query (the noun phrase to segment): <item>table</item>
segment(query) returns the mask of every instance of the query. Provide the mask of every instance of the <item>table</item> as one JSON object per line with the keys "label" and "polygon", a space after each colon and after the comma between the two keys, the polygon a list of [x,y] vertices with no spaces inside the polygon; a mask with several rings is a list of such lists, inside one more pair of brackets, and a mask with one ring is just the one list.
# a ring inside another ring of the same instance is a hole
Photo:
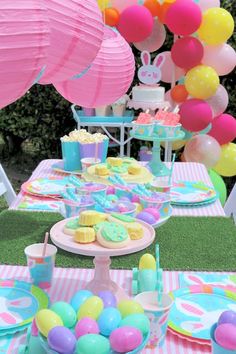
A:
{"label": "table", "polygon": [[[177,180],[202,181],[208,185],[212,186],[210,178],[204,165],[197,163],[191,163],[193,162],[186,163],[180,162],[176,162],[174,166],[173,175],[173,180]],[[173,206],[173,215],[176,216],[225,216],[224,210],[218,198],[214,203],[205,206],[197,207],[187,207]],[[41,161],[37,167],[33,172],[30,178],[30,180],[41,177],[48,177],[53,176],[59,178],[65,176],[65,174],[59,173],[52,170],[51,166],[60,160],[49,159]],[[11,205],[10,209],[17,209],[19,204],[25,196],[20,192],[17,197],[15,201]],[[170,168],[170,163],[166,163],[168,168],[168,165]]]}

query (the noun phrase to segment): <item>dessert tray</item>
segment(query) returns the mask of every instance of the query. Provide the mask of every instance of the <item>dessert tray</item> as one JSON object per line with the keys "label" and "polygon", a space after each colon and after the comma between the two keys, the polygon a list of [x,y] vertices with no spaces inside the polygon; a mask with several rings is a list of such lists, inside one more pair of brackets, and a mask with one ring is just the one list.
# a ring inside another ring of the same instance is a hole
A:
{"label": "dessert tray", "polygon": [[181,181],[172,183],[174,184],[170,191],[171,199],[171,203],[177,205],[189,205],[189,206],[201,204],[207,204],[214,201],[218,197],[216,192],[214,188],[210,187],[205,184],[201,182]]}
{"label": "dessert tray", "polygon": [[72,174],[76,175],[80,175],[84,172],[81,170],[77,170],[69,171],[65,170],[64,165],[63,159],[62,161],[60,161],[56,163],[51,166],[52,170],[59,173]]}

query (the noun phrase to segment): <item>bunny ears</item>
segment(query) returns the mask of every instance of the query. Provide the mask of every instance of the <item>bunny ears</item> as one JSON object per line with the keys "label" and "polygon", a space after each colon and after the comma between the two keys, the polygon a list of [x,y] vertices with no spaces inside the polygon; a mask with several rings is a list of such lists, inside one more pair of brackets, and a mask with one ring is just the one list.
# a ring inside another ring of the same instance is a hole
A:
{"label": "bunny ears", "polygon": [[[141,54],[141,60],[143,65],[146,66],[151,65],[151,57],[149,52],[147,51],[143,51]],[[155,58],[152,65],[157,67],[160,68],[163,64],[165,60],[165,56],[162,54],[158,54]]]}

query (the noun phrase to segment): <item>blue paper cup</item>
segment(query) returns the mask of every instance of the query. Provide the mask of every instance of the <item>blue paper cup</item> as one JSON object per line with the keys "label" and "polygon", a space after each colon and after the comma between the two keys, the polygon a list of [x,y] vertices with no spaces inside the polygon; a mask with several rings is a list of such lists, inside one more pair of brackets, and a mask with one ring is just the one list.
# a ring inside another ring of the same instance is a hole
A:
{"label": "blue paper cup", "polygon": [[217,326],[216,322],[211,328],[210,332],[212,348],[212,354],[236,354],[236,350],[229,350],[224,348],[217,343],[216,343],[214,335]]}
{"label": "blue paper cup", "polygon": [[161,218],[165,218],[169,216],[171,211],[170,205],[171,201],[170,196],[166,193],[160,193],[154,192],[152,196],[152,199],[149,198],[144,196],[140,197],[140,202],[143,208],[154,208],[158,210]]}
{"label": "blue paper cup", "polygon": [[148,124],[141,124],[134,122],[133,123],[134,131],[135,135],[146,136],[151,136],[153,134],[154,126],[152,123]]}
{"label": "blue paper cup", "polygon": [[64,169],[67,171],[72,171],[81,170],[82,166],[81,165],[81,160],[80,156],[79,143],[77,142],[63,142],[62,140],[61,144],[62,150],[62,154],[64,165]]}
{"label": "blue paper cup", "polygon": [[81,203],[81,201],[75,202],[77,201],[67,200],[63,200],[63,205],[60,210],[61,214],[66,218],[75,217],[73,216],[78,216],[81,211],[88,210],[93,210],[95,206],[94,202],[91,200],[90,202],[86,203]]}

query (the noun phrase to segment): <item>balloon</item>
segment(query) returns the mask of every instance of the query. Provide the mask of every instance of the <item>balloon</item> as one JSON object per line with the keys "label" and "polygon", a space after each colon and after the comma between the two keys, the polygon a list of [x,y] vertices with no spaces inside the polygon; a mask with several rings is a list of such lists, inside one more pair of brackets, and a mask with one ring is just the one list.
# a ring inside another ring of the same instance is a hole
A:
{"label": "balloon", "polygon": [[215,171],[222,176],[228,177],[235,176],[236,174],[236,144],[230,143],[222,146],[221,156],[218,162],[214,167],[214,171]]}
{"label": "balloon", "polygon": [[105,24],[109,26],[113,27],[117,25],[119,21],[120,14],[118,10],[114,8],[106,8],[103,12],[104,17],[105,21]]}
{"label": "balloon", "polygon": [[101,49],[91,67],[83,76],[77,79],[73,79],[58,83],[54,85],[60,94],[69,101],[88,108],[98,107],[115,102],[117,100],[123,95],[125,94],[133,80],[135,66],[133,53],[129,45],[119,33],[106,26],[105,29],[105,34]]}
{"label": "balloon", "polygon": [[191,132],[198,132],[206,128],[211,122],[213,117],[212,116],[212,112],[211,108],[208,103],[202,100],[198,99],[189,99],[182,104],[180,108],[179,115],[180,113],[180,123],[182,124],[183,128]]}
{"label": "balloon", "polygon": [[184,150],[184,158],[185,158],[187,162],[196,162],[201,163],[205,165],[207,169],[211,168],[216,165],[217,161],[220,159],[221,153],[221,148],[217,141],[213,138],[211,136],[205,135],[194,135],[186,144]]}
{"label": "balloon", "polygon": [[225,42],[230,38],[233,33],[234,29],[234,22],[233,18],[229,12],[222,8],[216,8],[212,8],[204,12],[202,22],[200,27],[197,33],[201,40],[202,40],[209,45],[217,45],[221,44]]}
{"label": "balloon", "polygon": [[216,7],[220,7],[220,0],[198,0],[198,5],[200,8],[202,12],[204,12],[210,8]]}
{"label": "balloon", "polygon": [[198,30],[202,20],[202,14],[200,9],[198,5],[191,0],[178,0],[170,6],[166,13],[165,22],[170,31],[177,35],[181,35],[186,36],[191,34]]}
{"label": "balloon", "polygon": [[200,41],[196,38],[192,37],[184,37],[182,38],[177,40],[173,45],[171,51],[171,56],[174,63],[178,66],[182,68],[190,69],[195,66],[201,63],[203,56],[204,51],[203,46]]}
{"label": "balloon", "polygon": [[117,28],[123,37],[129,42],[140,42],[144,40],[150,36],[152,32],[153,28],[153,18],[149,10],[142,6],[137,5],[133,5],[124,10],[120,15],[120,18],[118,23]]}
{"label": "balloon", "polygon": [[227,197],[227,191],[225,183],[221,176],[213,170],[209,170],[208,172],[212,183],[215,189],[219,195],[219,198],[222,205],[224,205]]}
{"label": "balloon", "polygon": [[188,92],[192,97],[202,99],[206,99],[214,95],[216,92],[219,85],[219,78],[215,70],[212,68],[208,66],[202,65],[198,65],[187,72],[185,82],[185,86]]}
{"label": "balloon", "polygon": [[133,5],[137,5],[138,1],[139,0],[128,0],[130,1],[124,0],[111,0],[110,2],[112,6],[113,7],[120,11],[121,12],[126,9],[126,8],[131,6]]}
{"label": "balloon", "polygon": [[57,326],[63,326],[63,324],[62,320],[57,314],[52,311],[48,309],[43,309],[39,311],[38,311],[35,317],[36,324],[38,329],[39,329],[40,333],[47,337],[51,329]]}
{"label": "balloon", "polygon": [[170,51],[165,51],[165,52],[160,53],[165,55],[165,60],[161,68],[162,76],[161,81],[168,83],[171,83],[172,81],[173,72],[175,69],[175,80],[177,80],[182,76],[184,75],[184,70],[175,66],[172,60]]}
{"label": "balloon", "polygon": [[[172,150],[179,150],[183,147],[184,147],[187,141],[188,140],[177,140],[179,141],[172,142]],[[162,141],[161,145],[164,149],[165,147],[165,142],[163,142]]]}
{"label": "balloon", "polygon": [[185,87],[185,85],[175,85],[171,90],[171,97],[175,102],[180,103],[181,103],[187,99],[188,95],[188,93]]}
{"label": "balloon", "polygon": [[236,64],[236,53],[234,49],[228,44],[221,44],[223,45],[215,46],[205,46],[204,50],[204,54],[202,62],[204,64],[212,67],[216,70],[217,74],[221,76],[226,75],[233,71]]}
{"label": "balloon", "polygon": [[137,42],[133,43],[136,48],[141,51],[143,51],[145,50],[151,53],[157,50],[162,46],[165,41],[166,37],[166,31],[164,25],[159,22],[158,19],[154,19],[153,30],[151,34],[148,38],[141,42]]}
{"label": "balloon", "polygon": [[232,141],[236,138],[236,119],[232,116],[228,114],[221,114],[213,120],[212,124],[212,128],[209,132],[208,134],[213,137],[218,141],[220,145],[223,145],[228,143]]}
{"label": "balloon", "polygon": [[157,17],[160,11],[161,7],[160,3],[156,0],[145,0],[143,6],[145,6],[151,13],[153,17]]}
{"label": "balloon", "polygon": [[98,5],[101,11],[102,11],[106,8],[108,7],[110,0],[97,0]]}
{"label": "balloon", "polygon": [[166,19],[166,14],[171,5],[171,3],[167,3],[165,2],[162,4],[161,5],[158,16],[160,22],[164,24]]}
{"label": "balloon", "polygon": [[227,92],[225,88],[221,85],[219,85],[219,86],[214,96],[213,96],[206,100],[207,103],[211,106],[213,114],[213,117],[215,117],[223,113],[226,109],[228,105],[229,101],[229,97]]}

